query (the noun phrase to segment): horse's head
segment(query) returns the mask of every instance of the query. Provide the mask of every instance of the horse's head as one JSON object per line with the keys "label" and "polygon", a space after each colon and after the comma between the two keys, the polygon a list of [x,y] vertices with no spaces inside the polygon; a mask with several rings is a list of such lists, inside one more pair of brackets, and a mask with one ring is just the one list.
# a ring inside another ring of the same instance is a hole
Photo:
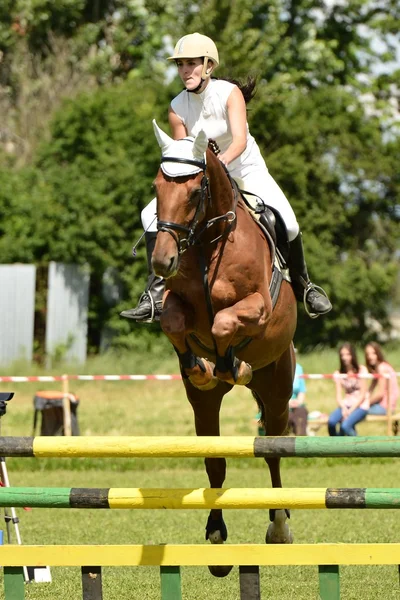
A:
{"label": "horse's head", "polygon": [[189,137],[179,140],[174,140],[161,130],[153,120],[155,134],[162,151],[161,165],[155,180],[155,185],[157,197],[157,222],[158,232],[157,241],[152,261],[154,270],[157,275],[166,278],[174,276],[178,271],[180,254],[195,242],[195,231],[197,227],[204,219],[209,197],[208,180],[206,174],[206,153],[208,142],[205,132],[201,131],[195,138]]}

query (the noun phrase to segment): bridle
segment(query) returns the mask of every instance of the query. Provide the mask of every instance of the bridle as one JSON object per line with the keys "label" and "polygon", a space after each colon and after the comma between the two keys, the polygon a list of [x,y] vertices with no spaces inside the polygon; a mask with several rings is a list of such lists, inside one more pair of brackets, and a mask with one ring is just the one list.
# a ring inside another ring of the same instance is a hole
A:
{"label": "bridle", "polygon": [[[234,196],[233,209],[224,214],[208,220],[200,231],[196,231],[200,220],[200,216],[203,212],[207,204],[212,205],[212,198],[209,185],[209,180],[206,173],[206,164],[205,160],[195,160],[182,158],[163,156],[160,162],[172,162],[190,165],[198,167],[203,173],[201,183],[201,191],[200,198],[197,204],[194,216],[189,226],[187,227],[172,221],[157,220],[157,230],[160,232],[167,232],[173,237],[177,245],[179,256],[190,247],[201,242],[201,238],[205,231],[218,222],[222,221],[226,221],[228,225],[224,232],[209,243],[213,243],[229,233],[236,218],[236,207],[238,199],[237,188],[232,185]],[[225,167],[225,169],[232,184],[233,183]],[[180,237],[182,233],[186,237]]]}

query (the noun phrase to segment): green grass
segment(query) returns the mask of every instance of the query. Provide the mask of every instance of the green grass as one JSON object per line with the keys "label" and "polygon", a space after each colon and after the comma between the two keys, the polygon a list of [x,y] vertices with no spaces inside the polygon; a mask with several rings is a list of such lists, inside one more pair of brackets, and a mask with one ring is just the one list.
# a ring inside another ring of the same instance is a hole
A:
{"label": "green grass", "polygon": [[[44,544],[203,543],[207,511],[61,510],[34,509],[30,512],[18,510],[22,540],[27,544]],[[82,435],[194,435],[193,414],[180,382],[99,382],[71,382],[71,388],[81,399],[78,415]],[[6,459],[11,485],[28,486],[99,487],[200,487],[208,485],[202,459]],[[296,543],[341,542],[397,542],[397,515],[394,510],[375,510],[303,511],[292,511],[292,526]],[[290,487],[397,487],[399,459],[290,459],[282,460],[283,484]],[[261,572],[262,599],[318,600],[318,582],[317,567],[262,567]],[[400,597],[396,567],[346,567],[341,569],[342,598],[346,600],[383,598],[388,600]],[[160,600],[159,572],[157,568],[138,567],[134,568],[105,568],[103,574],[104,600]],[[22,365],[8,375],[79,373],[177,373],[176,359],[167,356],[163,363],[147,357],[148,362],[125,356],[119,360],[107,357],[88,362],[85,369],[71,368],[46,372],[34,366],[29,370]],[[182,568],[183,599],[188,600],[239,599],[238,568],[223,580],[213,578],[205,567]],[[15,396],[1,422],[3,435],[32,435],[33,395],[40,389],[61,389],[61,383],[0,384],[0,390],[14,390]],[[257,431],[255,416],[257,408],[248,390],[236,388],[224,400],[221,416],[221,434],[226,435],[255,435]],[[34,584],[26,588],[26,600],[73,600],[81,598],[79,568],[52,568],[53,584]],[[268,522],[267,511],[232,511],[224,512],[229,532],[229,543],[263,543]],[[229,459],[225,486],[238,487],[260,487],[270,485],[267,467],[261,459]],[[309,410],[331,411],[335,406],[334,386],[331,380],[307,381],[307,402]],[[337,366],[337,353],[332,350],[299,357],[305,372],[332,372]],[[359,426],[359,434],[385,435],[385,424],[364,423]],[[394,350],[388,356],[399,371],[399,352]]]}
{"label": "green grass", "polygon": [[[102,510],[34,509],[29,512],[18,510],[22,541],[31,544],[57,544],[204,543],[204,533],[207,511],[199,510],[159,511],[139,510]],[[343,542],[396,542],[398,515],[395,510],[336,510],[292,510],[291,523],[296,543]],[[28,471],[14,472],[8,467],[12,485],[86,486],[91,487],[172,487],[195,487],[207,485],[206,475],[190,469],[162,469],[159,464],[157,470],[132,471],[130,476],[111,470],[102,471],[94,469],[88,472],[62,471],[39,474]],[[306,460],[298,459],[296,464],[288,465],[283,461],[284,484],[289,487],[347,487],[395,485],[398,478],[398,461],[394,460],[385,464],[383,475],[381,460],[370,460],[367,470],[364,464],[324,464],[318,468],[310,469]],[[159,575],[157,568],[137,567],[133,568],[105,568],[103,574],[104,600],[160,600]],[[262,598],[310,600],[318,597],[317,567],[261,567]],[[398,597],[398,580],[396,567],[346,567],[341,570],[343,599],[360,598],[373,600],[377,597],[388,599]],[[215,598],[239,599],[238,572],[237,567],[225,580],[214,579],[204,567],[187,567],[182,569],[183,599],[209,600],[210,595]],[[263,543],[268,522],[268,511],[226,510],[224,514],[228,529],[230,543]],[[34,584],[27,588],[26,600],[71,600],[80,598],[80,577],[78,568],[52,568],[53,584]],[[267,468],[236,469],[228,459],[227,487],[262,487],[270,484]]]}

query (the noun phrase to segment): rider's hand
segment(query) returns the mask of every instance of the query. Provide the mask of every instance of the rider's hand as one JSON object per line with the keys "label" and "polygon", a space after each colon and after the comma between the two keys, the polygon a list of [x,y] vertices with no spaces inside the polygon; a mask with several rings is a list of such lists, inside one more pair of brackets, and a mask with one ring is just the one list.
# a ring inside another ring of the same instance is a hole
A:
{"label": "rider's hand", "polygon": [[227,167],[229,165],[229,161],[227,155],[226,157],[226,153],[223,153],[218,155],[218,159]]}

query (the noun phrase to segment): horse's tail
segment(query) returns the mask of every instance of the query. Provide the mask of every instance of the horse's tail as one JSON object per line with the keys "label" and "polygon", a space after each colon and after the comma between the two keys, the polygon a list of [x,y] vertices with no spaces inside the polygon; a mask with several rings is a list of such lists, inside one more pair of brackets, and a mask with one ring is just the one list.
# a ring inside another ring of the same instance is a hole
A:
{"label": "horse's tail", "polygon": [[260,417],[259,418],[259,422],[261,426],[265,429],[265,408],[263,403],[261,400],[260,396],[256,392],[252,390],[252,394],[257,403],[259,410]]}

